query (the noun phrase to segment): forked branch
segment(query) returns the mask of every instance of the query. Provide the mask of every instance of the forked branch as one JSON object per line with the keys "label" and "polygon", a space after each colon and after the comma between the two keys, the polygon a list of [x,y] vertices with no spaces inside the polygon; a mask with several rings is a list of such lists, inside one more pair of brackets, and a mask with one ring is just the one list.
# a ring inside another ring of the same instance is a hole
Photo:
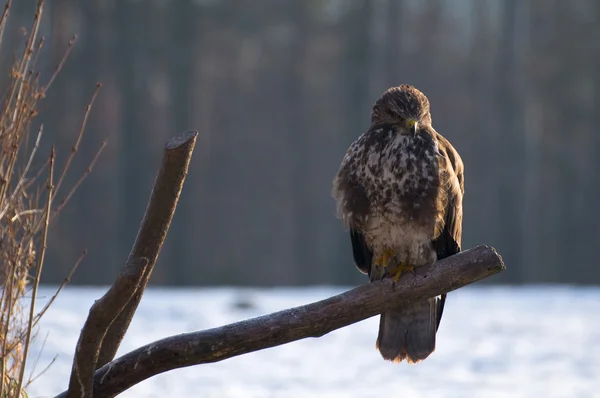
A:
{"label": "forked branch", "polygon": [[77,344],[69,385],[68,397],[87,398],[92,397],[94,371],[113,359],[126,332],[143,294],[167,234],[184,182],[198,133],[192,130],[178,135],[169,140],[165,145],[161,166],[157,175],[148,205],[134,244],[124,269],[108,292],[92,306]]}
{"label": "forked branch", "polygon": [[[145,379],[170,370],[195,365],[220,361],[228,358],[310,337],[320,337],[332,331],[377,315],[395,306],[407,304],[454,290],[497,273],[505,269],[502,259],[492,247],[479,246],[442,260],[431,266],[425,266],[417,269],[414,274],[403,275],[393,290],[390,281],[369,283],[321,301],[212,329],[168,337],[139,348],[105,365],[94,373],[93,394],[95,398],[113,397]],[[55,398],[65,398],[65,392]]]}

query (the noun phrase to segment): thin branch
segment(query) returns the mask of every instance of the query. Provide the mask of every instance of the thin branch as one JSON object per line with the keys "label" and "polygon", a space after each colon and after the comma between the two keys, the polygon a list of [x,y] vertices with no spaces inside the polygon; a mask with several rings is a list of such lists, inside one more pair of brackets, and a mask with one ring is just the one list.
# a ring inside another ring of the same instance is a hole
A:
{"label": "thin branch", "polygon": [[[69,283],[72,277],[76,270],[87,254],[87,248],[80,256],[75,263],[67,276],[54,294],[50,299],[44,306],[35,316],[33,321],[33,325],[37,325],[42,317],[48,310],[64,287]],[[14,339],[13,345],[5,350],[6,352],[10,351],[23,341],[27,335],[27,331],[24,331],[19,337]],[[1,321],[0,325],[3,324]]]}
{"label": "thin branch", "polygon": [[69,384],[68,397],[92,398],[92,387],[94,371],[113,359],[126,332],[143,294],[167,234],[184,182],[198,133],[193,130],[178,135],[169,140],[165,145],[161,166],[158,172],[145,214],[124,270],[115,283],[103,297],[92,306],[77,345]]}
{"label": "thin branch", "polygon": [[67,276],[59,287],[55,293],[51,298],[39,312],[36,316],[34,323],[37,323],[53,303],[61,291],[70,281],[74,273],[77,269],[87,254],[87,249],[85,249],[73,266],[71,270]]}
{"label": "thin branch", "polygon": [[39,285],[47,244],[47,238],[49,226],[51,204],[53,195],[53,177],[55,153],[54,147],[52,147],[50,157],[49,176],[47,190],[48,188],[47,204],[43,231],[42,234],[41,250],[38,259],[31,300],[27,332],[27,335],[25,340],[23,356],[18,383],[17,396],[20,396],[24,376],[26,361],[31,341],[31,334],[33,326],[34,315],[37,292]]}
{"label": "thin branch", "polygon": [[0,44],[1,46],[4,31],[9,14],[9,12],[11,5],[12,1],[8,0],[6,4],[5,5],[2,17],[0,17]]}
{"label": "thin branch", "polygon": [[[42,36],[38,41],[37,45],[34,51],[34,55],[32,64],[30,70],[36,70],[37,68],[37,62],[45,41],[45,38]],[[38,73],[38,78],[39,76],[39,71]]]}
{"label": "thin branch", "polygon": [[26,43],[17,74],[20,81],[18,92],[17,91],[16,104],[13,116],[13,122],[14,124],[19,114],[19,107],[23,97],[23,93],[26,87],[25,78],[31,58],[34,52],[35,44],[41,22],[44,0],[38,0],[36,12],[34,16],[34,19],[30,33]]}
{"label": "thin branch", "polygon": [[10,199],[11,202],[14,198],[20,191],[19,191],[25,180],[29,172],[32,163],[35,156],[40,145],[41,139],[43,132],[43,125],[40,125],[34,146],[30,153],[28,161],[17,184],[14,189],[13,194]]}
{"label": "thin branch", "polygon": [[43,173],[48,166],[49,164],[49,160],[46,160],[38,170],[36,174],[31,178],[27,180],[23,187],[22,191],[27,191],[33,183],[35,183],[37,180]]}
{"label": "thin branch", "polygon": [[30,215],[34,215],[42,213],[45,213],[45,209],[32,209],[28,210],[24,210],[20,212],[15,214],[9,221],[14,222],[19,219],[23,216]]}
{"label": "thin branch", "polygon": [[43,132],[43,125],[41,125],[38,131],[38,134],[33,148],[30,154],[28,161],[24,170],[21,175],[17,184],[15,187],[13,192],[4,208],[0,213],[0,221],[4,216],[4,215],[15,198],[18,195],[22,192],[22,187],[25,181],[34,158],[37,151],[38,150]]}
{"label": "thin branch", "polygon": [[32,377],[28,382],[26,387],[27,387],[44,374],[45,374],[48,369],[54,364],[58,356],[59,355],[55,355],[52,359],[42,371],[38,374]]}
{"label": "thin branch", "polygon": [[31,384],[33,376],[34,375],[42,353],[46,345],[49,334],[49,332],[47,332],[45,337],[42,343],[42,345],[34,362],[32,367],[31,374],[27,382],[26,384],[25,382],[24,389],[25,389]]}
{"label": "thin branch", "polygon": [[67,49],[63,55],[59,63],[56,67],[53,74],[46,85],[41,92],[41,96],[45,96],[47,92],[52,85],[59,73],[62,69],[73,48],[74,44],[77,39],[76,34],[69,40],[68,44]]}
{"label": "thin branch", "polygon": [[[0,317],[0,326],[4,326],[3,336],[8,336],[9,326],[13,308],[13,290],[15,284],[8,282],[2,293],[7,295],[6,309],[2,309],[2,313]],[[6,368],[8,360],[7,357],[9,352],[8,348],[8,340],[6,337],[2,339],[2,346],[0,354],[1,368],[2,372],[0,373],[0,377],[2,377],[2,381],[0,384],[0,391],[5,397],[5,383],[4,376],[6,373]],[[14,264],[9,261],[9,273],[7,274],[7,278],[14,278]],[[2,303],[5,302],[3,297]]]}
{"label": "thin branch", "polygon": [[[208,330],[181,334],[156,341],[135,350],[107,364],[94,373],[93,393],[95,398],[113,397],[144,380],[161,373],[183,367],[214,362],[310,337],[320,337],[330,332],[377,315],[389,309],[452,291],[497,273],[505,269],[501,257],[492,247],[479,246],[442,260],[432,265],[420,267],[412,274],[403,275],[393,289],[390,280],[368,283],[338,295],[306,305]],[[67,395],[64,391],[55,398],[62,398]]]}
{"label": "thin branch", "polygon": [[89,165],[85,171],[76,182],[73,186],[69,192],[56,208],[52,216],[52,218],[56,217],[60,212],[66,205],[82,183],[92,171],[94,166],[102,152],[105,148],[107,144],[106,140],[102,142],[100,147],[93,158]]}
{"label": "thin branch", "polygon": [[102,86],[101,83],[97,83],[93,94],[88,104],[82,121],[77,139],[70,152],[56,185],[55,194],[58,193],[72,161],[79,148],[79,146],[83,137],[84,133],[91,110],[96,98],[97,97]]}

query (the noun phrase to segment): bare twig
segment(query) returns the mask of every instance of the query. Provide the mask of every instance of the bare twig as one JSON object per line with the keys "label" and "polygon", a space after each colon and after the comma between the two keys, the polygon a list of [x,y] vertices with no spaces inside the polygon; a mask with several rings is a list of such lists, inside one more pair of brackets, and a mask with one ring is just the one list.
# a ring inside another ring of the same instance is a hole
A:
{"label": "bare twig", "polygon": [[[37,7],[32,26],[31,31],[26,44],[19,68],[17,72],[19,78],[23,79],[19,85],[16,100],[17,104],[21,103],[24,97],[23,95],[26,88],[26,84],[24,84],[24,77],[27,72],[29,64],[34,53],[36,39],[39,31],[43,9],[44,0],[38,0]],[[16,120],[16,119],[20,113],[17,106],[15,108],[13,118],[13,124]]]}
{"label": "bare twig", "polygon": [[27,387],[32,381],[33,374],[35,374],[35,370],[39,362],[39,360],[47,342],[47,337],[48,339],[49,332],[47,332],[45,337],[42,343],[41,347],[35,360],[32,367],[31,374],[32,376],[29,377],[28,381],[24,386],[25,390]]}
{"label": "bare twig", "polygon": [[[87,254],[87,250],[85,250],[76,261],[68,275],[63,281],[55,293],[39,312],[35,316],[33,321],[33,325],[37,325],[40,320],[50,307],[58,296],[64,287],[69,283],[74,273]],[[20,336],[15,338],[11,346],[4,349],[4,352],[10,351],[23,341],[27,333],[26,329]]]}
{"label": "bare twig", "polygon": [[52,359],[41,372],[36,375],[31,377],[30,380],[29,379],[26,387],[33,383],[36,380],[40,377],[53,365],[56,360],[58,355],[55,355]]}
{"label": "bare twig", "polygon": [[24,210],[17,213],[9,220],[12,222],[14,222],[23,216],[30,215],[34,215],[39,214],[45,212],[45,210],[43,209],[30,209],[28,210]]}
{"label": "bare twig", "polygon": [[70,281],[74,273],[87,254],[87,248],[80,256],[75,263],[71,269],[71,270],[67,276],[59,287],[55,293],[39,312],[36,316],[34,323],[37,323],[53,303],[56,298],[61,291]]}
{"label": "bare twig", "polygon": [[52,218],[56,217],[60,212],[66,205],[82,183],[92,171],[94,166],[103,150],[104,150],[107,144],[106,140],[102,142],[100,147],[93,158],[89,165],[85,171],[76,182],[68,193],[59,204],[53,213]]}
{"label": "bare twig", "polygon": [[[3,296],[2,303],[6,303],[6,307],[0,311],[2,313],[0,325],[4,329],[2,334],[4,337],[2,340],[2,350],[0,353],[2,354],[1,363],[1,370],[0,377],[2,377],[2,381],[0,383],[0,393],[2,393],[2,397],[4,397],[6,388],[5,383],[5,377],[8,358],[7,357],[8,349],[7,351],[8,343],[9,320],[11,319],[13,307],[13,284],[9,283],[3,288],[3,295],[6,293],[6,300]],[[13,271],[13,266],[9,265],[11,274]]]}
{"label": "bare twig", "polygon": [[39,168],[36,174],[32,177],[27,180],[23,187],[23,191],[25,191],[29,189],[31,185],[37,181],[37,180],[43,173],[48,166],[49,164],[49,160],[46,160]]}
{"label": "bare twig", "polygon": [[[28,396],[25,391],[27,384],[24,374],[28,354],[31,350],[30,346],[36,335],[34,327],[56,296],[56,294],[38,315],[33,313],[45,254],[49,222],[57,214],[52,204],[56,202],[56,190],[51,186],[56,179],[62,187],[64,174],[56,173],[53,151],[52,163],[49,171],[52,177],[47,190],[43,175],[49,170],[50,158],[37,170],[32,170],[34,161],[37,157],[43,133],[41,127],[37,135],[31,133],[32,120],[38,115],[38,105],[57,76],[73,46],[74,39],[70,41],[66,52],[46,86],[40,88],[40,73],[35,71],[45,39],[39,37],[44,0],[37,0],[31,23],[27,29],[23,28],[24,43],[19,45],[19,55],[15,53],[6,87],[2,88],[2,96],[0,108],[0,279],[2,286],[0,297],[0,398]],[[0,17],[0,45],[3,36],[12,2],[8,0],[4,7],[4,11]],[[90,171],[97,158],[96,156],[82,178],[77,181],[76,188]],[[75,146],[79,147],[82,134],[80,130]],[[44,196],[48,196],[47,205],[41,205]],[[30,294],[30,303],[25,304],[26,294]],[[66,197],[70,198],[74,189]],[[31,282],[34,288],[29,288]]]}
{"label": "bare twig", "polygon": [[[113,397],[140,382],[155,375],[175,369],[200,364],[216,362],[236,356],[310,337],[320,337],[332,331],[355,323],[379,314],[391,308],[446,293],[495,274],[505,269],[501,257],[494,249],[487,246],[478,246],[430,265],[416,269],[414,274],[403,275],[393,289],[390,281],[368,283],[338,295],[310,304],[208,330],[181,334],[156,341],[126,354],[104,366],[95,373],[93,387],[94,398]],[[55,398],[62,398],[66,396],[64,392]]]}
{"label": "bare twig", "polygon": [[0,17],[0,45],[1,45],[3,37],[4,30],[7,22],[10,9],[12,1],[8,0],[6,4],[5,5],[2,17]]}
{"label": "bare twig", "polygon": [[77,39],[77,35],[74,35],[69,42],[66,50],[58,65],[57,65],[53,74],[44,88],[40,96],[45,96],[47,92],[52,85],[58,75],[62,69],[65,63],[73,48],[74,44]]}
{"label": "bare twig", "polygon": [[47,237],[49,226],[51,206],[53,194],[53,178],[55,152],[53,146],[51,150],[49,171],[47,204],[44,224],[44,228],[42,232],[42,236],[41,251],[37,261],[36,273],[33,285],[33,289],[30,308],[29,318],[29,322],[27,330],[27,335],[25,340],[23,357],[21,367],[17,390],[17,396],[21,395],[21,390],[23,383],[26,361],[31,340],[31,334],[32,330],[37,292],[39,286],[45,253],[47,246]]}
{"label": "bare twig", "polygon": [[32,163],[36,153],[39,147],[43,131],[43,125],[41,125],[38,131],[38,133],[33,149],[31,150],[29,158],[25,168],[21,175],[17,184],[14,189],[12,194],[9,199],[7,203],[0,213],[0,219],[2,219],[9,207],[12,203],[16,196],[22,192],[22,186],[23,186]]}
{"label": "bare twig", "polygon": [[[33,61],[31,66],[31,70],[35,70],[37,67],[37,61],[38,61],[41,50],[45,41],[45,37],[41,37],[38,41],[38,43],[35,49]],[[39,72],[38,75],[39,77]]]}
{"label": "bare twig", "polygon": [[94,371],[113,359],[135,313],[149,279],[167,233],[182,189],[198,133],[194,131],[188,131],[172,138],[165,145],[161,166],[158,172],[145,214],[127,262],[128,265],[113,286],[99,302],[92,307],[89,314],[77,345],[69,386],[69,397],[91,397]]}
{"label": "bare twig", "polygon": [[92,107],[99,92],[102,86],[101,83],[97,83],[93,94],[88,104],[82,121],[77,139],[71,150],[60,175],[58,181],[56,185],[55,194],[58,193],[72,161],[79,148],[79,146],[83,137],[85,129]]}

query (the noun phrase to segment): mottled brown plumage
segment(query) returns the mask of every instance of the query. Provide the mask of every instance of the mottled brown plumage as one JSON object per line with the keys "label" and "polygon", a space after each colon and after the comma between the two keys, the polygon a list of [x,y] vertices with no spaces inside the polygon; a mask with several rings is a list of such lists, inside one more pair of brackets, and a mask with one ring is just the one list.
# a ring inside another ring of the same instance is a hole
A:
{"label": "mottled brown plumage", "polygon": [[[435,131],[431,125],[429,102],[425,95],[411,85],[401,85],[387,90],[373,106],[370,129],[353,142],[348,150],[333,183],[333,195],[336,200],[338,215],[350,230],[353,254],[356,265],[361,272],[368,274],[371,281],[378,280],[404,268],[422,266],[459,252],[462,232],[462,198],[464,193],[463,162],[449,141]],[[435,336],[441,319],[446,296],[442,295],[407,307],[398,308],[381,314],[377,347],[384,358],[397,362],[405,359],[412,364],[428,357],[435,348]],[[390,252],[394,257],[389,262]]]}

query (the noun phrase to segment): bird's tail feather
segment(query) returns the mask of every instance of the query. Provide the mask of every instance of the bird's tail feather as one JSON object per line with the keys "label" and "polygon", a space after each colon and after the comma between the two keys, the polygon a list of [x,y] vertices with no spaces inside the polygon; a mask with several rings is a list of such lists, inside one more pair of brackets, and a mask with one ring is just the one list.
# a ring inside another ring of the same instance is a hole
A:
{"label": "bird's tail feather", "polygon": [[377,347],[384,359],[396,362],[400,362],[405,359],[410,363],[416,363],[428,357],[435,349],[437,322],[437,312],[436,297],[427,300],[415,303],[407,307],[394,309],[381,314],[377,343]]}

